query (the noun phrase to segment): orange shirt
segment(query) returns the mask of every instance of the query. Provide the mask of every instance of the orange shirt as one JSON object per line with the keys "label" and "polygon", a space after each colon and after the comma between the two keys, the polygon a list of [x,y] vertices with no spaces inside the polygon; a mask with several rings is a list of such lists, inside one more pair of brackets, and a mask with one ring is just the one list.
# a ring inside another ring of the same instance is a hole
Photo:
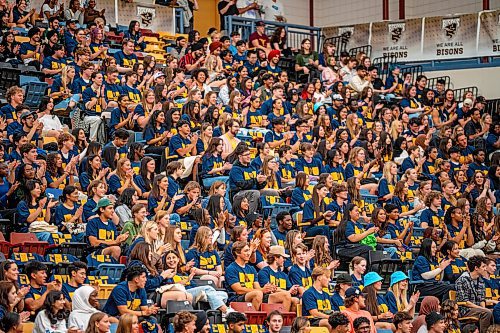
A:
{"label": "orange shirt", "polygon": [[349,309],[344,309],[346,310],[340,311],[344,314],[349,318],[350,324],[350,332],[355,332],[353,325],[353,323],[356,318],[363,317],[369,319],[371,328],[371,333],[375,333],[377,332],[371,314],[367,311],[363,310],[353,311]]}

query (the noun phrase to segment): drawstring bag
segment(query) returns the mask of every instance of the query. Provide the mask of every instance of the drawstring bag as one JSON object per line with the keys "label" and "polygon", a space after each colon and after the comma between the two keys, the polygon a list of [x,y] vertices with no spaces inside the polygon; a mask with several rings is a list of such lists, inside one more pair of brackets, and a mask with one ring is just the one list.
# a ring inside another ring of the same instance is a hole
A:
{"label": "drawstring bag", "polygon": [[376,249],[377,243],[376,237],[372,234],[370,234],[360,241],[360,244],[366,245],[370,247],[374,250]]}

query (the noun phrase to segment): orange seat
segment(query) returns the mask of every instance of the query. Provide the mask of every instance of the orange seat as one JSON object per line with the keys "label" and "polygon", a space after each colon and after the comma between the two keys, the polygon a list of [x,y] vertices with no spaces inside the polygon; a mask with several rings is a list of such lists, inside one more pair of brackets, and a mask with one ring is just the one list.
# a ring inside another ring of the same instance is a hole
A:
{"label": "orange seat", "polygon": [[34,242],[39,241],[34,233],[22,233],[12,232],[10,236],[10,242],[13,244],[20,244],[26,242]]}
{"label": "orange seat", "polygon": [[267,315],[266,313],[262,311],[258,311],[253,307],[252,303],[246,302],[231,302],[230,305],[231,308],[239,312],[244,313],[247,317],[247,324],[252,325],[250,324],[262,325],[266,319]]}

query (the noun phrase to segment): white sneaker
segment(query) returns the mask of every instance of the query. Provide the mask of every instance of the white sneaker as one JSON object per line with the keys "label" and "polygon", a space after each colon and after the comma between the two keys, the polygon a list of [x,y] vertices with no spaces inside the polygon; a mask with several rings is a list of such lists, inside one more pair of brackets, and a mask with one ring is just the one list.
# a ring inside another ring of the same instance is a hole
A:
{"label": "white sneaker", "polygon": [[226,322],[226,318],[228,314],[234,312],[238,312],[230,307],[228,307],[226,312],[224,312],[226,313],[222,312],[222,321],[225,322]]}

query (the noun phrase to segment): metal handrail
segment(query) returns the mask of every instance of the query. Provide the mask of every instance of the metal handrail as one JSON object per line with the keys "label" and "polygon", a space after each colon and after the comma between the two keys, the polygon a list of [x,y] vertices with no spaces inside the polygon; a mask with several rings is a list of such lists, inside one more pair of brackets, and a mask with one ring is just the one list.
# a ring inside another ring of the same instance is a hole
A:
{"label": "metal handrail", "polygon": [[313,49],[319,52],[322,37],[320,28],[274,21],[267,21],[258,19],[254,19],[236,16],[225,16],[225,26],[228,32],[228,34],[233,31],[239,31],[243,40],[248,40],[251,34],[256,30],[255,27],[256,22],[263,21],[266,25],[266,33],[270,37],[277,27],[284,27],[287,34],[287,46],[291,48],[299,49],[303,39],[307,38],[311,39]]}

